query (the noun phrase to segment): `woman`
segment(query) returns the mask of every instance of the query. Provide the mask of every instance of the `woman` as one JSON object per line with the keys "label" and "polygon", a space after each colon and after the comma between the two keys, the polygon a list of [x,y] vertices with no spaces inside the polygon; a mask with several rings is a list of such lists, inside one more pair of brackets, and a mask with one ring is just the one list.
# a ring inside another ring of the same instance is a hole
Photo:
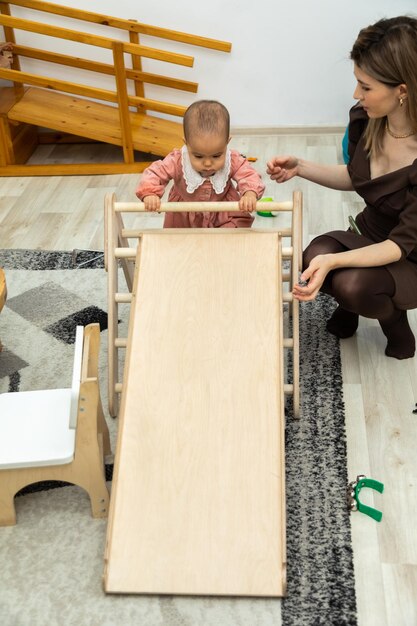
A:
{"label": "woman", "polygon": [[379,21],[360,32],[350,54],[357,83],[353,97],[360,102],[351,109],[349,128],[349,164],[331,166],[318,164],[291,156],[276,156],[268,163],[267,172],[273,180],[281,183],[298,176],[333,189],[354,190],[364,199],[366,206],[356,218],[358,233],[350,230],[329,232],[314,239],[304,252],[303,260],[304,270],[299,284],[294,286],[293,295],[300,301],[314,300],[319,291],[332,295],[339,305],[327,323],[327,330],[341,338],[353,336],[357,328],[359,315],[378,320],[387,340],[385,355],[399,359],[414,357],[415,339],[407,319],[407,309],[417,308],[417,19],[403,16]]}

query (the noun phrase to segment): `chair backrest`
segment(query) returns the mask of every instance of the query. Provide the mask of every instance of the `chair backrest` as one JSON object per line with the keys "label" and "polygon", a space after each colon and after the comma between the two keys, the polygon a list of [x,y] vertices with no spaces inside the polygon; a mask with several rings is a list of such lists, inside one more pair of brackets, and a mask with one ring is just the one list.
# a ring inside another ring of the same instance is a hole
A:
{"label": "chair backrest", "polygon": [[74,352],[73,371],[71,393],[71,399],[70,416],[69,427],[75,430],[77,423],[78,409],[81,378],[83,355],[84,333],[84,326],[76,326],[75,350]]}

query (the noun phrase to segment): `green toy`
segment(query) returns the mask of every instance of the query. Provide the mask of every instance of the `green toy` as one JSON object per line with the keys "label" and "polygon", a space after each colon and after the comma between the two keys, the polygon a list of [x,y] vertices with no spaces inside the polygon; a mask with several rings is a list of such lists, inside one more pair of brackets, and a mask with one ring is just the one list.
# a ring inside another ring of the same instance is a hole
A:
{"label": "green toy", "polygon": [[[274,216],[271,212],[267,211],[257,211],[257,215],[264,217],[274,217]],[[273,202],[273,198],[271,197],[264,197],[259,200],[261,202]]]}
{"label": "green toy", "polygon": [[377,491],[382,494],[384,490],[384,484],[374,479],[367,478],[363,475],[358,475],[355,481],[349,482],[347,493],[348,506],[349,510],[362,512],[378,522],[380,522],[382,518],[382,512],[364,504],[359,499],[359,493],[363,487],[368,487]]}

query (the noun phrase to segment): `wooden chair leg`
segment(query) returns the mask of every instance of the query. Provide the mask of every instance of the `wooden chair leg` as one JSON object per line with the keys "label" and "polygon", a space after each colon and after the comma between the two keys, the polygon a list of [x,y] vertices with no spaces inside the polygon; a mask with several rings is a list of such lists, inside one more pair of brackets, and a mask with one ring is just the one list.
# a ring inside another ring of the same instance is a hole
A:
{"label": "wooden chair leg", "polygon": [[105,419],[103,410],[102,405],[100,399],[98,410],[98,421],[97,425],[98,433],[102,436],[103,450],[103,455],[104,457],[112,453],[111,448],[109,430]]}
{"label": "wooden chair leg", "polygon": [[16,513],[14,501],[15,492],[11,489],[6,476],[4,476],[0,482],[0,526],[11,526],[16,524]]}
{"label": "wooden chair leg", "polygon": [[106,484],[104,468],[103,452],[102,437],[99,435],[97,442],[93,449],[89,445],[89,454],[88,458],[82,457],[73,469],[71,480],[72,482],[85,490],[89,496],[90,500],[92,515],[95,518],[104,518],[108,516],[109,504],[109,492]]}
{"label": "wooden chair leg", "polygon": [[92,516],[95,518],[105,518],[108,516],[109,506],[109,494],[104,477],[103,472],[98,471],[94,477],[92,482],[88,490],[86,489],[90,498]]}
{"label": "wooden chair leg", "polygon": [[[91,504],[92,514],[95,518],[107,517],[109,505],[109,494],[105,480],[104,463],[104,433],[108,432],[107,426],[104,422],[104,417],[102,413],[97,380],[87,380],[82,383],[81,390],[82,406],[78,418],[76,441],[76,455],[72,464],[68,469],[68,481],[81,487],[89,494]],[[102,433],[98,428],[99,424],[104,428]],[[110,450],[110,441],[108,445]]]}

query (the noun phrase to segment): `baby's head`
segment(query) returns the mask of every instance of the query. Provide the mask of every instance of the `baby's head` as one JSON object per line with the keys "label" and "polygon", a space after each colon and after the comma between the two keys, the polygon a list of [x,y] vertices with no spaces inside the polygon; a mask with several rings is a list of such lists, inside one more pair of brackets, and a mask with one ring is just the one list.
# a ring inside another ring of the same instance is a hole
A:
{"label": "baby's head", "polygon": [[227,148],[230,138],[230,118],[226,107],[217,101],[207,100],[200,100],[189,106],[184,115],[183,125],[184,131],[184,141],[187,147],[192,167],[204,177],[209,177],[224,167]]}

